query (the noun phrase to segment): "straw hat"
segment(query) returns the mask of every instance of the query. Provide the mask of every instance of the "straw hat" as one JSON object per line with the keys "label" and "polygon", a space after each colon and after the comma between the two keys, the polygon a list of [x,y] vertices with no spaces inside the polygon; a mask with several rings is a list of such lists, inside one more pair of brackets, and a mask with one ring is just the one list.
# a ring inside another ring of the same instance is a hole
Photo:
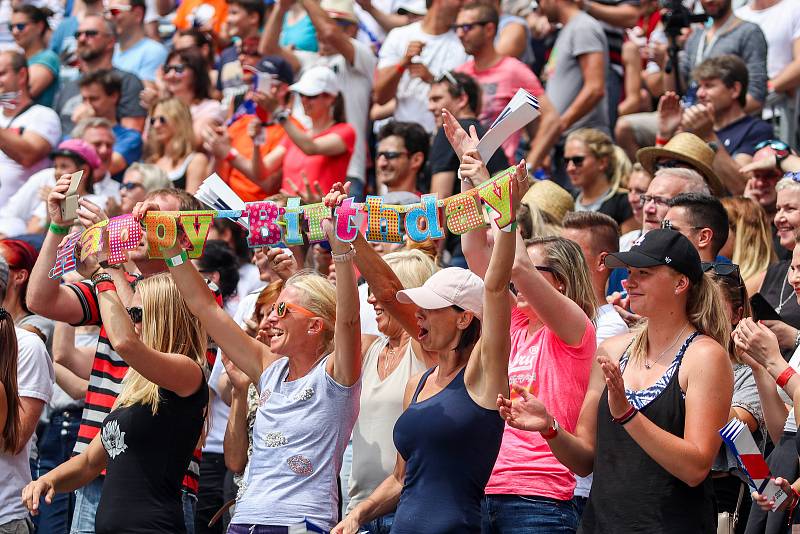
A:
{"label": "straw hat", "polygon": [[537,209],[542,212],[547,214],[556,221],[559,225],[566,214],[574,209],[574,201],[572,195],[566,190],[550,180],[539,180],[533,182],[529,189],[520,202],[527,204],[530,209]]}
{"label": "straw hat", "polygon": [[654,174],[656,161],[661,158],[673,159],[685,162],[703,175],[714,195],[724,195],[727,191],[713,170],[713,163],[716,152],[706,142],[692,133],[682,132],[673,137],[662,147],[648,147],[639,149],[636,155],[637,159],[650,174]]}

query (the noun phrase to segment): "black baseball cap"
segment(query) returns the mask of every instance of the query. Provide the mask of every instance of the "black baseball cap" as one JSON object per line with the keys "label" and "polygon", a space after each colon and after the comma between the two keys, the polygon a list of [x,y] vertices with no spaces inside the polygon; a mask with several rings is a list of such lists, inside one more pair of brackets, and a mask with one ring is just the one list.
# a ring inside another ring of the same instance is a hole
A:
{"label": "black baseball cap", "polygon": [[259,71],[273,75],[281,82],[291,85],[294,81],[294,77],[292,69],[288,62],[280,56],[264,56],[255,67]]}
{"label": "black baseball cap", "polygon": [[667,229],[654,229],[639,237],[628,252],[610,253],[605,258],[605,266],[612,268],[625,268],[629,267],[640,268],[653,267],[663,265],[669,266],[678,272],[687,276],[692,283],[699,283],[703,275],[703,271],[699,254],[693,244],[683,235],[675,230]]}

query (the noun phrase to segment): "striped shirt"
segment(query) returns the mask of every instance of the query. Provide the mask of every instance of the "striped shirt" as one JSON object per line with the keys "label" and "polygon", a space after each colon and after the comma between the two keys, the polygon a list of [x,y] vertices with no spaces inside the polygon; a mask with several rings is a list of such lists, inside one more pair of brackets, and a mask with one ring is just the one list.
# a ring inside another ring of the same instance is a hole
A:
{"label": "striped shirt", "polygon": [[[129,366],[113,348],[102,324],[97,296],[91,283],[85,281],[67,285],[77,296],[83,310],[83,318],[72,326],[93,325],[101,326],[98,342],[90,376],[81,423],[79,428],[77,440],[72,455],[83,453],[97,434],[123,388],[122,382]],[[199,482],[199,464],[201,457],[201,451],[198,447],[194,452],[183,481],[183,489],[193,495],[197,494]],[[221,306],[221,297],[217,287],[210,283],[210,288],[214,291],[217,301]],[[129,275],[129,280],[132,284],[136,280]]]}
{"label": "striped shirt", "polygon": [[[625,39],[625,30],[617,26],[615,26],[603,21],[599,21],[603,27],[608,42],[609,62],[609,67],[619,75],[623,75],[622,60],[622,46]],[[639,8],[640,0],[595,0],[599,3],[609,7],[615,7],[621,5],[633,5]]]}

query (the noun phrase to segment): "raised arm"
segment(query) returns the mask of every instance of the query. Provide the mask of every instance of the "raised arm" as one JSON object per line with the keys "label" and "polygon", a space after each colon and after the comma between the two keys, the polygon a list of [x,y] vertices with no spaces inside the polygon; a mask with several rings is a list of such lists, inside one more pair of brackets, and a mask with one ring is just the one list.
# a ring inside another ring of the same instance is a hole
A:
{"label": "raised arm", "polygon": [[[356,383],[361,375],[361,345],[360,304],[355,271],[353,265],[353,255],[357,253],[353,246],[338,239],[332,220],[328,218],[323,223],[331,247],[332,257],[336,265],[336,312],[334,357],[328,360],[327,373],[338,383],[349,387]],[[351,184],[336,183],[323,201],[330,208],[337,206],[340,195],[347,195]]]}
{"label": "raised arm", "polygon": [[299,4],[305,9],[320,39],[328,43],[342,55],[348,64],[353,65],[355,54],[354,46],[350,39],[331,17],[323,10],[320,4],[317,0],[299,0]]}
{"label": "raised arm", "polygon": [[[95,285],[98,296],[100,312],[109,341],[120,356],[146,379],[183,397],[187,397],[197,391],[204,379],[202,370],[193,360],[182,354],[160,352],[142,342],[135,330],[134,326],[113,285],[101,282]],[[105,272],[101,269],[100,273],[94,276],[95,280]]]}
{"label": "raised arm", "polygon": [[[232,361],[247,374],[254,383],[258,383],[263,370],[277,358],[270,352],[268,347],[254,339],[250,338],[216,302],[206,283],[192,263],[185,258],[185,252],[182,246],[177,243],[171,249],[163,251],[167,257],[183,257],[184,261],[178,266],[170,267],[170,272],[184,299],[191,312],[200,320],[208,333]],[[143,218],[148,210],[157,210],[157,205],[140,203],[134,209],[133,214],[139,219]],[[181,235],[182,241],[186,237]]]}
{"label": "raised arm", "polygon": [[[330,133],[314,138],[308,133],[302,130],[291,120],[287,120],[282,124],[289,138],[307,155],[312,155],[335,156],[341,154],[347,150],[345,142],[339,134],[335,133]],[[272,170],[267,165],[267,171]]]}
{"label": "raised arm", "polygon": [[516,252],[513,269],[512,278],[515,287],[535,311],[544,324],[548,327],[565,343],[571,346],[579,345],[584,336],[587,324],[587,316],[577,304],[550,284],[533,264],[520,235],[516,235]]}
{"label": "raised arm", "polygon": [[85,380],[89,379],[92,367],[94,356],[94,350],[89,347],[75,347],[75,328],[63,322],[57,322],[54,329],[52,349],[54,363],[59,364],[69,370],[77,376]]}

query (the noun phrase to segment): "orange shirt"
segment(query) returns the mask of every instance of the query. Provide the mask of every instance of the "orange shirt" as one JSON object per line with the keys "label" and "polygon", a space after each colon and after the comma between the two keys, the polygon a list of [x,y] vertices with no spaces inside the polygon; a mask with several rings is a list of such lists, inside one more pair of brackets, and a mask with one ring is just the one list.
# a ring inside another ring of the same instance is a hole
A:
{"label": "orange shirt", "polygon": [[[273,191],[264,191],[238,170],[233,168],[226,161],[217,161],[217,173],[243,201],[248,202],[260,201],[273,194],[278,193],[279,188]],[[253,115],[244,115],[231,124],[227,130],[231,143],[231,147],[237,150],[241,156],[249,160],[253,157],[253,145],[252,140],[247,131],[250,121],[257,118]],[[285,130],[279,124],[275,124],[265,127],[265,142],[260,148],[260,153],[262,158],[279,145],[286,136]],[[290,118],[298,128],[303,129],[302,125],[292,117]]]}
{"label": "orange shirt", "polygon": [[224,0],[184,0],[177,9],[174,21],[175,27],[179,30],[183,30],[188,29],[195,25],[202,27],[210,25],[216,34],[220,34],[222,26],[226,19],[227,15],[227,2]]}

